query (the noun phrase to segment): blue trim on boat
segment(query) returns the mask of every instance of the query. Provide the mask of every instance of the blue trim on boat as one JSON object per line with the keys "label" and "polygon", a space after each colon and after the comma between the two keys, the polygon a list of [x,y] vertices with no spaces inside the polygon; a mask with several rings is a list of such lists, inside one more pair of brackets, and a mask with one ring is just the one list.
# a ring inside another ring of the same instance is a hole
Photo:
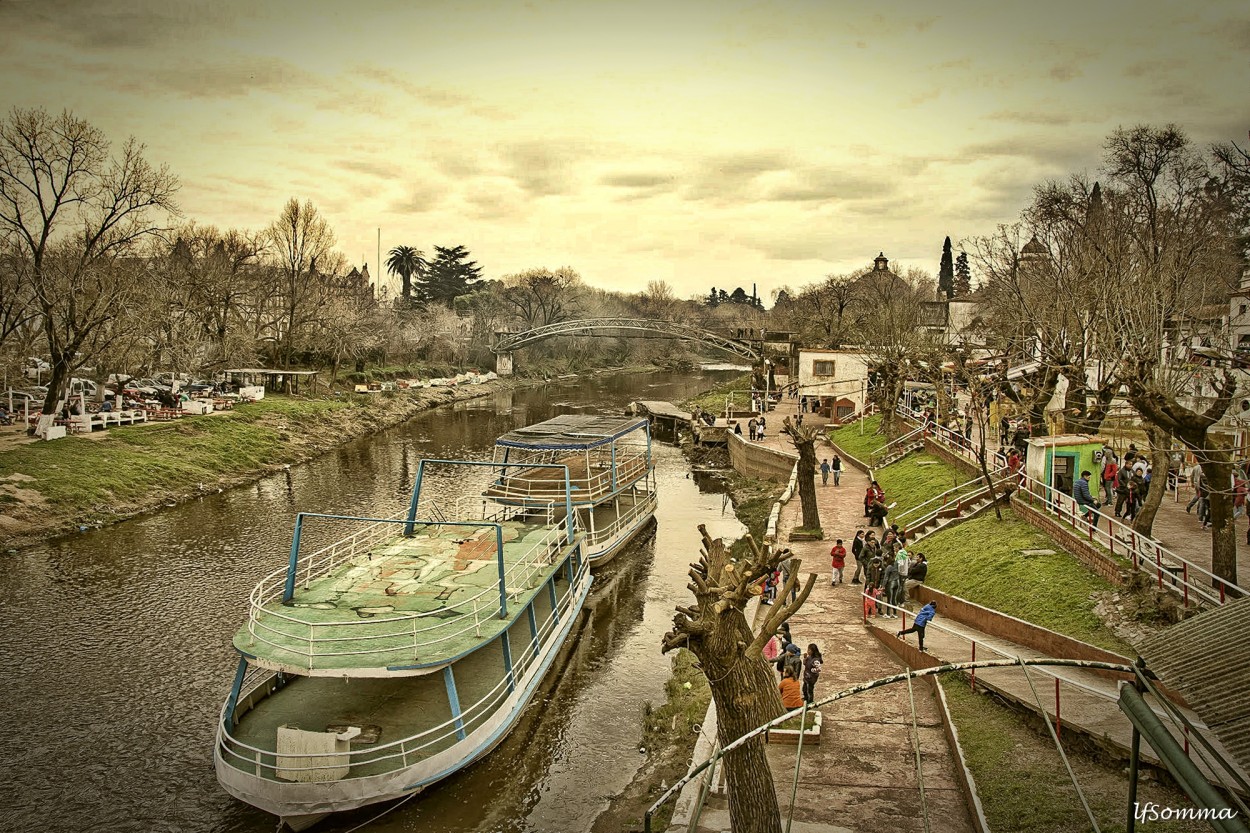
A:
{"label": "blue trim on boat", "polygon": [[[491,750],[509,732],[548,672],[551,664],[559,653],[559,649],[567,639],[576,617],[569,615],[558,636],[530,683],[524,690],[506,720],[471,754],[454,765],[429,778],[401,788],[405,792],[417,790],[443,779],[473,763]],[[575,604],[570,604],[570,612],[581,609],[588,594],[592,582],[586,581],[584,590],[579,595]]]}
{"label": "blue trim on boat", "polygon": [[466,737],[463,721],[461,715],[462,714],[452,666],[448,665],[443,668],[443,675],[449,704],[455,727],[458,740],[463,741]]}

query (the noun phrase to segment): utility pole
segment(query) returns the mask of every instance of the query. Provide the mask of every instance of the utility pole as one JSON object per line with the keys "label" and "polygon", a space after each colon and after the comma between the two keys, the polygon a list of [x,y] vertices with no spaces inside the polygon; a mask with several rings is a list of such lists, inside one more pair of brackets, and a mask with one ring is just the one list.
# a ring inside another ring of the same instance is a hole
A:
{"label": "utility pole", "polygon": [[383,274],[380,251],[381,250],[380,235],[380,227],[377,228],[377,257],[378,257],[376,266],[377,270],[377,276],[375,279],[375,297],[377,296],[378,290],[381,286],[382,274]]}

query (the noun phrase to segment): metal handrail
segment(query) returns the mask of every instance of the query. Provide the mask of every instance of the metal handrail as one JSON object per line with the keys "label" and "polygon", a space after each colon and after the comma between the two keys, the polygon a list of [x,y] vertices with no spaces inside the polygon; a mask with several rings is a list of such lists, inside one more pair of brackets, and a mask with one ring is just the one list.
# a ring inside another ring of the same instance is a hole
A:
{"label": "metal handrail", "polygon": [[[969,487],[975,487],[972,491],[963,497],[972,498],[987,490],[983,474],[975,477],[921,503],[905,510],[892,518],[893,522],[901,524],[901,519],[914,515],[919,510],[940,500],[942,504],[935,510],[931,510],[914,522],[918,525],[946,508],[953,494]],[[1004,466],[990,471],[990,477],[994,480],[996,485],[1007,480],[1002,473],[1008,469]]]}
{"label": "metal handrail", "polygon": [[[441,723],[410,736],[368,748],[344,752],[280,753],[285,765],[279,767],[275,761],[279,754],[275,749],[262,749],[239,740],[230,734],[224,703],[218,725],[217,743],[225,761],[239,771],[270,769],[276,778],[276,770],[307,771],[341,768],[346,765],[374,764],[379,762],[400,759],[402,763],[391,770],[407,766],[407,758],[463,730],[467,725],[488,714],[488,710],[503,699],[517,680],[525,676],[539,658],[527,650],[514,666],[512,675],[504,674],[496,685],[475,703],[463,709],[458,717],[454,716]],[[551,635],[570,609],[577,585],[583,581],[588,570],[588,563],[584,562],[573,583],[538,629],[538,640],[540,644]],[[290,761],[302,759],[325,759],[332,754],[337,759],[334,763],[306,766],[290,766]],[[274,763],[265,763],[260,756],[273,757]],[[349,759],[347,764],[340,762],[344,758]],[[414,747],[410,745],[418,741],[422,742]],[[237,759],[237,763],[227,759]]]}
{"label": "metal handrail", "polygon": [[638,515],[653,513],[658,504],[658,497],[655,492],[646,492],[640,501],[634,505],[624,514],[620,516],[607,527],[595,530],[593,534],[587,531],[587,543],[593,545],[610,538],[622,529],[635,521]]}
{"label": "metal handrail", "polygon": [[924,431],[922,427],[892,440],[870,455],[869,462],[871,467],[876,467],[881,460],[903,447],[916,443],[920,434]]}
{"label": "metal handrail", "polygon": [[[1156,574],[1159,589],[1167,587],[1182,597],[1184,605],[1189,606],[1191,591],[1200,600],[1223,605],[1230,595],[1238,596],[1247,594],[1243,588],[1180,556],[1151,537],[1143,535],[1112,518],[1107,517],[1108,529],[1104,532],[1098,525],[1076,520],[1076,516],[1085,514],[1077,511],[1074,499],[1021,471],[1018,476],[1021,489],[1032,499],[1036,498],[1055,507],[1057,518],[1061,521],[1066,507],[1068,524],[1077,531],[1086,532],[1091,541],[1096,541],[1114,554],[1117,540],[1129,550],[1124,553],[1137,571]],[[945,447],[965,455],[977,456],[969,440],[941,426],[934,426],[934,432]],[[1195,584],[1190,579],[1191,571],[1210,579],[1210,586]],[[910,418],[918,418],[918,413],[900,403],[898,410]],[[957,436],[958,443],[952,443],[947,435]],[[1163,579],[1165,570],[1169,573],[1168,580]]]}
{"label": "metal handrail", "polygon": [[[1186,607],[1191,603],[1190,594],[1194,594],[1200,600],[1219,605],[1226,603],[1229,596],[1238,597],[1247,594],[1245,589],[1216,575],[1209,570],[1177,554],[1152,537],[1146,536],[1095,509],[1096,518],[1106,518],[1107,527],[1104,531],[1097,520],[1091,524],[1084,520],[1085,511],[1078,509],[1075,499],[1022,472],[1018,475],[1020,488],[1015,497],[1020,500],[1020,491],[1028,495],[1030,503],[1036,499],[1054,510],[1057,519],[1065,522],[1076,531],[1085,533],[1090,540],[1101,545],[1113,554],[1127,558],[1135,570],[1156,575],[1159,589],[1168,588],[1182,597]],[[1191,574],[1206,578],[1211,584],[1204,586],[1191,580]],[[1117,553],[1117,542],[1122,550]]]}

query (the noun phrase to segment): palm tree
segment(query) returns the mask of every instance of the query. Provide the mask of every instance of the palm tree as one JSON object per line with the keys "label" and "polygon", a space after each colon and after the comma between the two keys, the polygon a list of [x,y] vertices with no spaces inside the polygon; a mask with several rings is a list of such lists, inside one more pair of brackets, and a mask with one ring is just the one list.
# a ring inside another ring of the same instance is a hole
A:
{"label": "palm tree", "polygon": [[427,265],[420,250],[409,246],[398,246],[390,250],[385,266],[389,273],[401,276],[402,280],[402,297],[405,305],[411,304],[412,276],[421,274]]}

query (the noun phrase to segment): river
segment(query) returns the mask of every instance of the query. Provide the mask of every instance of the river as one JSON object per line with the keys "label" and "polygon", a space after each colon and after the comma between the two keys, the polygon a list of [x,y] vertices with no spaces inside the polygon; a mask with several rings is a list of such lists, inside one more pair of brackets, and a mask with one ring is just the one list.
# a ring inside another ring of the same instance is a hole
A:
{"label": "river", "polygon": [[[4,716],[0,739],[0,831],[273,831],[276,819],[233,799],[217,787],[212,764],[214,725],[237,663],[229,639],[244,618],[246,594],[259,578],[285,562],[295,511],[393,514],[405,505],[419,458],[484,459],[499,434],[565,412],[618,412],[633,398],[681,400],[734,374],[730,371],[592,376],[445,406],[276,476],[137,519],[0,555]],[[687,601],[686,572],[700,545],[696,525],[705,522],[715,535],[736,535],[742,530],[711,480],[703,491],[677,448],[655,443],[660,500],[655,534],[635,543],[595,576],[590,621],[562,667],[555,667],[508,739],[481,763],[444,781],[368,826],[369,832],[586,831],[644,763],[639,747],[642,702],[662,702],[669,664],[658,648],[676,603]],[[340,832],[372,818],[384,807],[373,807],[328,820],[317,829]]]}

